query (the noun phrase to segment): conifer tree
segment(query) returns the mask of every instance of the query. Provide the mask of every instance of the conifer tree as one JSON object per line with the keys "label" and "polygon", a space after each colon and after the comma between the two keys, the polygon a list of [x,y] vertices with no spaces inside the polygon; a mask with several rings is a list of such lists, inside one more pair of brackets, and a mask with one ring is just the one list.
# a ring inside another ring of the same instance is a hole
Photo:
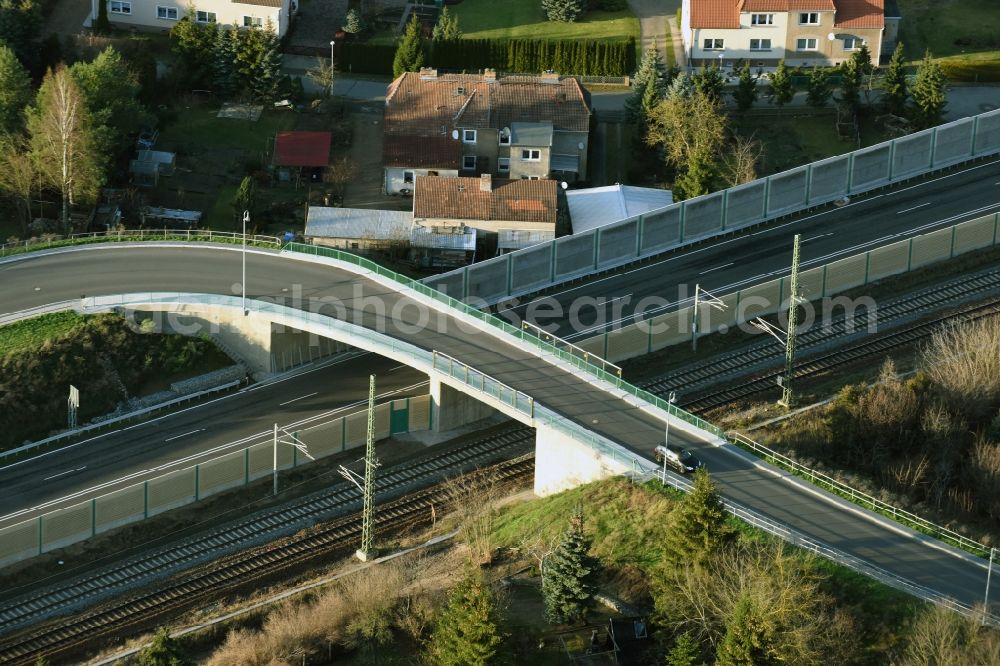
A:
{"label": "conifer tree", "polygon": [[393,77],[398,77],[405,72],[417,72],[424,64],[424,47],[421,35],[421,26],[415,14],[408,23],[403,36],[396,50],[393,65]]}
{"label": "conifer tree", "polygon": [[548,21],[567,22],[574,22],[583,14],[586,8],[586,0],[541,0],[541,5]]}
{"label": "conifer tree", "polygon": [[860,75],[863,77],[872,74],[874,70],[871,53],[867,43],[862,42],[858,49],[851,54],[851,59],[856,61]]}
{"label": "conifer tree", "polygon": [[697,644],[690,633],[683,633],[676,640],[673,647],[667,654],[666,659],[666,666],[703,666],[704,662],[700,658],[700,652]]}
{"label": "conifer tree", "polygon": [[893,115],[901,116],[905,114],[908,95],[906,75],[904,67],[904,60],[903,45],[900,41],[896,46],[886,69],[882,99],[887,111]]}
{"label": "conifer tree", "polygon": [[626,118],[631,122],[643,122],[645,117],[644,111],[647,107],[647,102],[651,100],[655,102],[664,97],[666,93],[666,85],[665,80],[666,70],[659,53],[654,43],[644,54],[639,66],[632,80],[633,86],[632,93],[625,103]]}
{"label": "conifer tree", "polygon": [[282,80],[282,57],[275,27],[269,19],[262,28],[256,28],[250,31],[255,36],[251,42],[254,48],[253,71],[249,79],[249,84],[251,95],[255,100],[269,102],[277,99]]}
{"label": "conifer tree", "polygon": [[767,95],[768,101],[776,106],[781,107],[792,101],[794,94],[794,90],[790,75],[783,59],[778,65],[775,71],[771,76],[769,90]]}
{"label": "conifer tree", "polygon": [[176,642],[170,635],[167,627],[161,627],[155,635],[151,644],[140,651],[137,656],[137,663],[141,666],[183,666],[187,663]]}
{"label": "conifer tree", "polygon": [[469,570],[459,584],[450,590],[447,603],[436,623],[428,643],[428,661],[434,666],[488,666],[497,662],[497,651],[502,639],[498,626],[499,620],[495,597],[489,586],[478,571]]}
{"label": "conifer tree", "polygon": [[449,7],[445,5],[432,32],[432,38],[434,42],[456,40],[461,38],[462,33],[459,27],[459,21],[458,17],[450,12]]}
{"label": "conifer tree", "polygon": [[759,616],[755,613],[748,593],[743,593],[726,625],[726,632],[717,650],[716,666],[767,666],[778,663],[771,655],[767,645],[768,641],[767,632]]}
{"label": "conifer tree", "polygon": [[911,92],[911,98],[913,103],[912,114],[912,121],[921,129],[932,127],[940,123],[942,114],[946,105],[945,86],[945,80],[943,72],[939,64],[932,60],[931,52],[927,51],[923,60],[918,67],[916,77]]}
{"label": "conifer tree", "polygon": [[589,555],[590,541],[584,533],[582,511],[578,508],[571,517],[569,526],[556,550],[546,558],[542,573],[542,589],[545,602],[547,619],[553,624],[560,624],[583,620],[592,604],[597,590],[597,579],[600,572],[598,560]]}
{"label": "conifer tree", "polygon": [[234,27],[230,29],[222,29],[217,31],[212,66],[212,79],[216,93],[224,99],[232,99],[239,93],[241,88],[238,76],[235,69],[237,46],[237,41],[239,37],[239,30]]}
{"label": "conifer tree", "polygon": [[757,78],[752,73],[749,60],[743,60],[739,70],[739,78],[733,97],[739,111],[744,112],[750,109],[759,96],[759,92],[757,89]]}
{"label": "conifer tree", "polygon": [[695,472],[693,488],[690,493],[684,497],[674,510],[665,547],[675,565],[693,564],[698,565],[704,564],[713,554],[727,543],[735,534],[733,528],[727,522],[728,515],[707,471],[703,468]]}
{"label": "conifer tree", "polygon": [[667,91],[667,97],[671,99],[690,99],[695,91],[695,88],[691,76],[684,72],[680,72],[677,76],[674,77]]}
{"label": "conifer tree", "polygon": [[22,66],[13,50],[8,47],[0,40],[0,136],[18,131],[23,125],[23,116],[25,109],[30,101],[32,92],[30,76],[27,70]]}
{"label": "conifer tree", "polygon": [[860,91],[862,80],[861,62],[852,57],[841,65],[841,76],[840,95],[837,101],[844,105],[852,111],[857,112],[860,106]]}
{"label": "conifer tree", "polygon": [[813,67],[808,83],[807,98],[807,103],[811,106],[818,108],[825,107],[832,94],[829,83],[829,78],[827,73],[819,67]]}
{"label": "conifer tree", "polygon": [[692,76],[693,83],[696,90],[704,94],[714,103],[718,103],[722,101],[725,83],[721,70],[718,66],[705,66],[703,65],[699,71]]}

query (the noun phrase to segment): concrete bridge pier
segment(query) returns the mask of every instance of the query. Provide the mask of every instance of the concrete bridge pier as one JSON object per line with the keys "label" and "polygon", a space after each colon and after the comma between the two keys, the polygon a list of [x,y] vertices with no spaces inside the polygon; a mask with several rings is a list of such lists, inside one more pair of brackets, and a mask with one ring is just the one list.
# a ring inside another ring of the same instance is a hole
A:
{"label": "concrete bridge pier", "polygon": [[635,471],[620,461],[614,460],[591,447],[574,439],[567,434],[553,427],[539,424],[536,429],[535,470],[534,491],[537,496],[542,497],[554,494],[594,481]]}
{"label": "concrete bridge pier", "polygon": [[434,377],[430,377],[429,381],[431,401],[431,423],[433,432],[446,432],[492,416],[496,412],[491,407],[472,396],[452,388]]}

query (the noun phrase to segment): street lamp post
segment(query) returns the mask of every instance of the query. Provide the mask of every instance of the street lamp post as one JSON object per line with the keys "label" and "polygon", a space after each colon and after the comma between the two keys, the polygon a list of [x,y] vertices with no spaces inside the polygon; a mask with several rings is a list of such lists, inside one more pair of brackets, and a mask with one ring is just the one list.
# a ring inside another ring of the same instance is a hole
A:
{"label": "street lamp post", "polygon": [[[669,443],[669,424],[670,410],[668,405],[667,416],[665,424],[665,442],[664,447],[666,448]],[[665,451],[663,458],[662,479],[662,483],[666,485],[666,475],[667,457]],[[673,405],[676,401],[676,395],[675,391],[669,391],[668,401],[669,405]]]}
{"label": "street lamp post", "polygon": [[330,47],[331,58],[330,67],[330,74],[329,95],[332,96],[334,81],[334,54],[335,40],[330,40]]}
{"label": "street lamp post", "polygon": [[992,546],[990,553],[986,583],[986,587],[984,599],[984,604],[982,625],[986,627],[987,619],[989,615],[989,595],[992,569],[996,548]]}
{"label": "street lamp post", "polygon": [[242,300],[242,304],[244,316],[248,316],[248,310],[246,304],[246,261],[247,239],[247,224],[250,218],[249,211],[245,209],[243,216],[242,262],[242,276],[241,280]]}

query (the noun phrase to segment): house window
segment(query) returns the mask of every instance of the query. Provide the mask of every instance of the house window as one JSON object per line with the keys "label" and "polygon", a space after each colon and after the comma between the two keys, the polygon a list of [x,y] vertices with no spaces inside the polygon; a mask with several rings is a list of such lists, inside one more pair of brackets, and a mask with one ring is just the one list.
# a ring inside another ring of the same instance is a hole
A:
{"label": "house window", "polygon": [[112,0],[109,4],[109,10],[111,13],[131,15],[132,11],[131,2],[115,0]]}
{"label": "house window", "polygon": [[201,23],[215,23],[217,19],[216,18],[216,12],[211,12],[198,10],[195,14],[196,22]]}
{"label": "house window", "polygon": [[722,39],[706,38],[704,41],[703,50],[720,50],[724,49],[724,40]]}
{"label": "house window", "polygon": [[771,50],[771,39],[750,39],[750,50]]}
{"label": "house window", "polygon": [[359,249],[359,243],[357,242],[350,242],[350,248],[353,249]]}
{"label": "house window", "polygon": [[843,41],[844,43],[844,50],[852,51],[857,50],[864,44],[864,40],[856,37],[845,37]]}
{"label": "house window", "polygon": [[751,14],[751,25],[773,25],[773,14]]}
{"label": "house window", "polygon": [[157,19],[178,20],[178,9],[175,7],[170,7],[156,6],[157,14]]}
{"label": "house window", "polygon": [[263,23],[262,18],[258,17],[248,16],[243,16],[243,27],[262,27]]}
{"label": "house window", "polygon": [[802,51],[813,51],[817,50],[817,38],[798,38],[797,41],[797,50]]}
{"label": "house window", "polygon": [[475,155],[467,155],[463,157],[463,170],[476,170],[476,165],[477,159]]}
{"label": "house window", "polygon": [[499,157],[497,161],[497,167],[499,172],[504,173],[509,173],[510,169],[510,158]]}
{"label": "house window", "polygon": [[523,149],[521,152],[521,159],[524,161],[540,161],[540,149]]}
{"label": "house window", "polygon": [[476,143],[477,135],[477,130],[467,130],[463,130],[463,143],[469,143],[473,144]]}
{"label": "house window", "polygon": [[799,13],[799,25],[820,25],[819,13],[813,12],[808,12],[806,13]]}
{"label": "house window", "polygon": [[403,175],[403,183],[409,184],[414,182],[414,171],[405,171]]}

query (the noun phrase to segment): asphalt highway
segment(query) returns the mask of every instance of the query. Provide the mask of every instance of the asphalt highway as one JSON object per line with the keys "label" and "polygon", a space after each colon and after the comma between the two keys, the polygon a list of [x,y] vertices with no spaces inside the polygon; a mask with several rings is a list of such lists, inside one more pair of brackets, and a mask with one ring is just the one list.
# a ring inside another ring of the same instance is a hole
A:
{"label": "asphalt highway", "polygon": [[[493,333],[474,332],[450,314],[436,312],[425,318],[420,304],[367,278],[342,270],[304,260],[301,256],[252,251],[247,260],[248,294],[251,298],[269,298],[296,307],[330,314],[427,349],[440,350],[535,398],[537,402],[645,456],[662,437],[662,421],[588,380],[547,361]],[[679,429],[671,429],[671,441],[692,447],[707,463],[720,490],[731,499],[897,575],[972,605],[982,599],[986,577],[985,565],[921,543],[912,536],[892,530],[849,507],[817,495],[814,489],[795,483],[779,481],[747,459],[701,441]],[[234,294],[234,278],[240,276],[240,253],[232,248],[204,247],[173,248],[144,245],[107,248],[92,247],[65,252],[29,255],[22,260],[0,263],[0,313],[13,312],[80,297],[127,292],[180,292]],[[380,307],[389,317],[378,316]]]}
{"label": "asphalt highway", "polygon": [[[854,203],[812,214],[764,230],[736,236],[690,251],[566,288],[556,288],[553,293],[502,308],[501,316],[517,324],[525,318],[562,338],[571,340],[594,335],[612,326],[628,325],[640,308],[645,310],[644,317],[678,308],[678,302],[693,298],[695,284],[718,296],[789,274],[794,234],[802,234],[801,267],[802,271],[917,235],[1000,211],[1000,159],[936,177],[918,184],[903,185],[859,198]],[[643,301],[655,296],[658,302]]]}

